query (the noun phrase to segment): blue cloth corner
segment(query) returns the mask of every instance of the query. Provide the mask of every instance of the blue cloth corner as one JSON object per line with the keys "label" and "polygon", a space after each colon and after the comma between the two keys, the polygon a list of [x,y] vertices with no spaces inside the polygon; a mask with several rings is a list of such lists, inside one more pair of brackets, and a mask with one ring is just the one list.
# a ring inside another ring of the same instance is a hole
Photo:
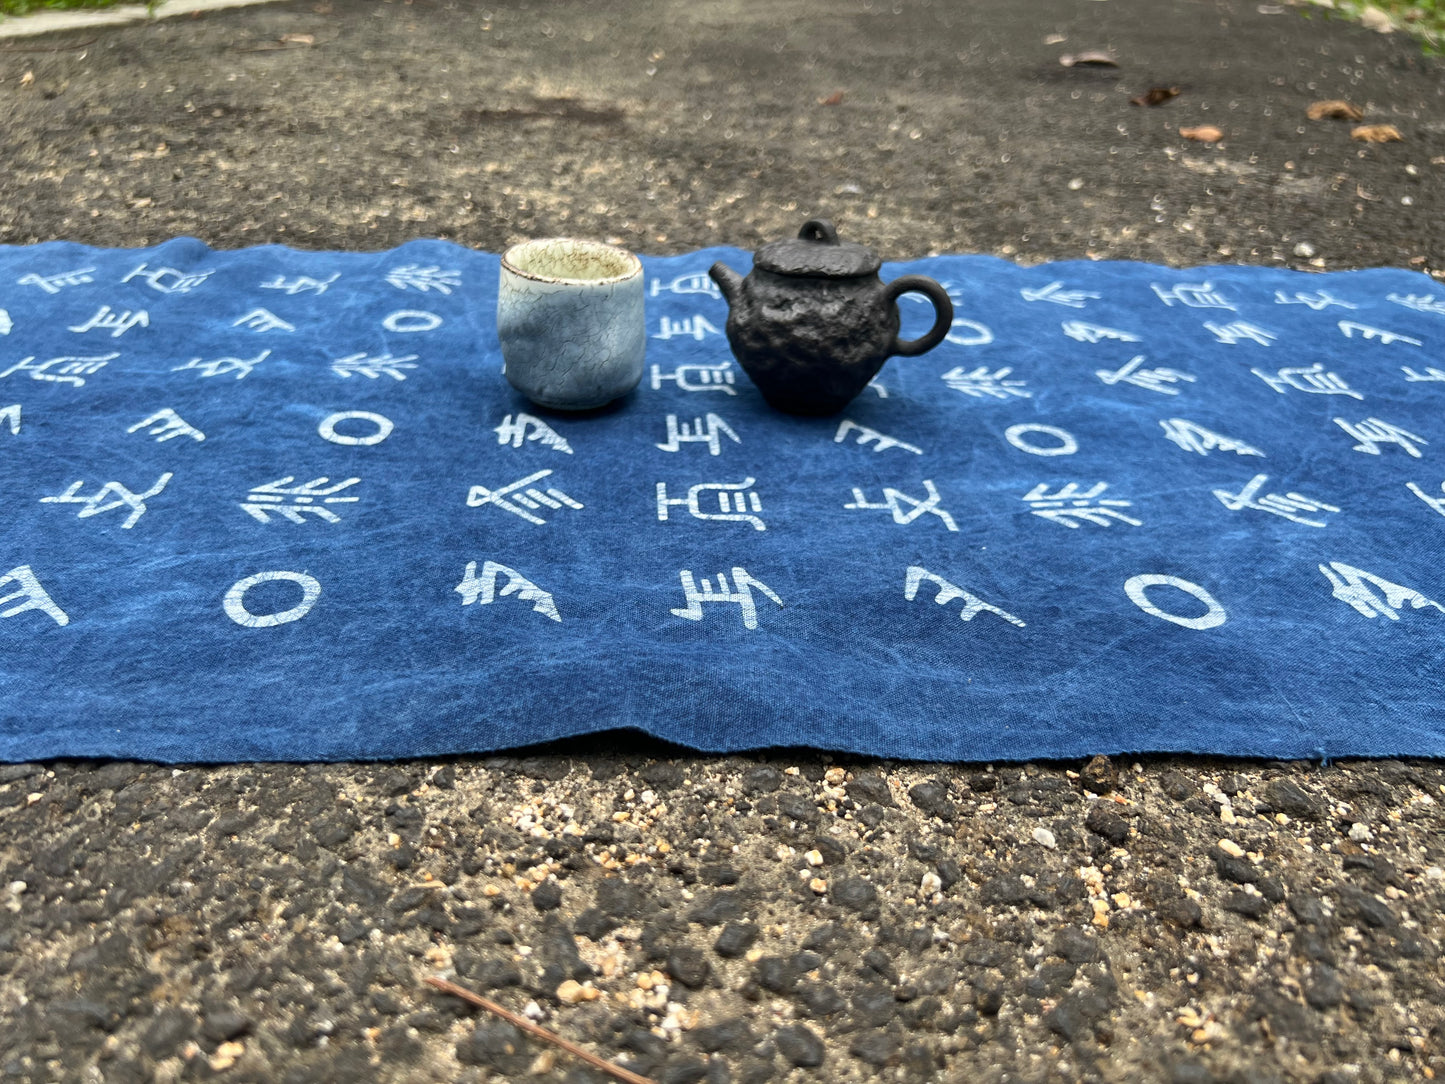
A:
{"label": "blue cloth corner", "polygon": [[[627,726],[706,751],[791,745],[919,759],[1010,760],[1153,751],[1310,758],[1444,754],[1445,532],[1445,287],[1402,269],[1311,275],[1271,269],[1074,262],[1024,268],[983,256],[940,257],[884,267],[884,276],[925,273],[946,284],[958,312],[947,342],[922,358],[894,360],[841,416],[809,420],[772,412],[729,356],[723,303],[704,272],[719,257],[746,272],[750,257],[733,249],[646,260],[649,342],[643,384],[615,407],[581,417],[539,410],[504,382],[494,328],[498,257],[427,240],[382,253],[301,252],[275,246],[220,253],[184,237],[146,250],[102,250],[61,242],[0,252],[0,760],[123,756],[163,761],[316,760],[408,757],[491,750]],[[904,297],[905,335],[927,328],[931,307]]]}

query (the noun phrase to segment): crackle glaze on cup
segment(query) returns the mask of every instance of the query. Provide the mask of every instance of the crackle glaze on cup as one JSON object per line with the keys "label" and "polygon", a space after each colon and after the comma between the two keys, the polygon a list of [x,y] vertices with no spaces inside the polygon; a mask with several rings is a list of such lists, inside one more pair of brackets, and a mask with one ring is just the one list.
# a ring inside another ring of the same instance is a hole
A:
{"label": "crackle glaze on cup", "polygon": [[587,240],[546,238],[515,245],[503,255],[498,296],[497,324],[504,362],[504,374],[511,385],[534,402],[554,409],[583,410],[601,406],[630,392],[641,380],[646,340],[642,265],[635,255],[619,248]]}

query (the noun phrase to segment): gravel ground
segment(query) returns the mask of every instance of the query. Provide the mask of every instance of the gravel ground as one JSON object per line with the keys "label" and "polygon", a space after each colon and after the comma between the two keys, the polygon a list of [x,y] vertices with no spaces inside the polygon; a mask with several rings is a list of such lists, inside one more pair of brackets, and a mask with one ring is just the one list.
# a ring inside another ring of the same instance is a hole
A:
{"label": "gravel ground", "polygon": [[[799,751],[705,758],[627,732],[507,756],[395,764],[184,766],[70,762],[0,767],[0,1081],[601,1081],[597,1074],[421,983],[444,974],[657,1081],[1222,1081],[1326,1084],[1431,1079],[1445,1071],[1444,770],[1435,762],[1387,761],[1316,765],[1149,758],[1112,764],[930,765],[857,760]],[[15,42],[0,51],[0,244],[60,239],[133,247],[187,232],[215,244],[372,249],[433,235],[495,250],[523,236],[580,233],[658,253],[779,238],[819,212],[890,257],[977,250],[1029,261],[1083,256],[1337,268],[1388,265],[1445,273],[1445,69],[1402,40],[1268,4],[1194,0],[982,0],[969,4],[805,0],[471,5],[330,0]],[[1358,143],[1349,122],[1307,119],[1311,101],[1343,97],[1402,134],[1400,143]],[[1058,63],[1089,49],[1111,49],[1119,68]],[[1182,90],[1158,108],[1128,104],[1156,84]],[[1180,138],[1179,128],[1212,124],[1224,131],[1213,145]]]}
{"label": "gravel ground", "polygon": [[4,768],[6,922],[0,935],[0,1002],[11,1025],[0,1038],[0,1075],[27,1080],[565,1080],[602,1080],[418,982],[426,974],[446,975],[661,1081],[892,1080],[1019,1081],[1126,1080],[1339,1082],[1420,1079],[1445,1068],[1445,981],[1440,964],[1445,882],[1439,841],[1445,770],[1394,761],[1328,768],[1166,762],[984,768],[845,762],[822,756],[721,758],[612,753],[601,748],[425,765],[189,768],[119,764]]}

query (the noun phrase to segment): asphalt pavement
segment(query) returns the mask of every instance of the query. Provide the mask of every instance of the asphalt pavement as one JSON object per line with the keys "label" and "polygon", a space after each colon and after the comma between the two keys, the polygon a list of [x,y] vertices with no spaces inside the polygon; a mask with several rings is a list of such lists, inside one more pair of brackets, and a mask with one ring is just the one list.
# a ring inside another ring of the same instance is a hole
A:
{"label": "asphalt pavement", "polygon": [[[602,1081],[598,1072],[422,983],[443,974],[656,1081],[1361,1082],[1432,1079],[1445,1073],[1445,769],[1431,761],[1312,764],[1154,757],[1079,764],[908,764],[776,749],[745,756],[700,756],[628,732],[497,756],[386,764],[175,766],[71,761],[0,768],[0,1081]],[[837,0],[472,3],[307,0],[0,42],[0,242],[141,246],[186,233],[216,244],[372,250],[433,236],[495,251],[521,238],[571,233],[659,254],[780,239],[817,214],[893,259],[971,250],[1027,262],[1088,257],[1314,268],[1405,267],[1445,277],[1445,66],[1400,34],[1381,35],[1310,9],[1238,0]],[[1360,120],[1309,118],[1311,103],[1337,98],[1359,107]],[[1359,125],[1391,125],[1400,139],[1375,143],[1352,137]],[[1155,87],[1179,90],[1157,105],[1131,104]]]}

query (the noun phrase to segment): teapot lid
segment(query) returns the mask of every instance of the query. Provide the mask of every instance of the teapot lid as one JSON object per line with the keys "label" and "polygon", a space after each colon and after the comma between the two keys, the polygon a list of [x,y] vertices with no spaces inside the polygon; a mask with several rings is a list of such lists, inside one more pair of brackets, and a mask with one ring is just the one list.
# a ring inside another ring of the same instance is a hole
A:
{"label": "teapot lid", "polygon": [[839,241],[833,223],[826,219],[813,219],[802,225],[797,238],[772,242],[760,248],[754,256],[754,267],[780,275],[848,278],[876,273],[881,268],[881,260],[873,250],[861,244]]}

